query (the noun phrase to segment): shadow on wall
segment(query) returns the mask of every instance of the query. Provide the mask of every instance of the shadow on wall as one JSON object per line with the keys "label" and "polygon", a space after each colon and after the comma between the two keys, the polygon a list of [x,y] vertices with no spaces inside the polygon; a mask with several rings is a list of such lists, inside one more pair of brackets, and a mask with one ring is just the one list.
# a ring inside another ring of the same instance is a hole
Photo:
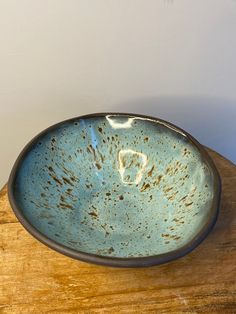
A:
{"label": "shadow on wall", "polygon": [[236,163],[236,102],[222,99],[218,99],[203,97],[194,97],[164,96],[158,97],[142,98],[118,105],[119,111],[145,114],[155,116],[171,122],[184,129],[191,134],[201,143],[215,150],[227,158]]}

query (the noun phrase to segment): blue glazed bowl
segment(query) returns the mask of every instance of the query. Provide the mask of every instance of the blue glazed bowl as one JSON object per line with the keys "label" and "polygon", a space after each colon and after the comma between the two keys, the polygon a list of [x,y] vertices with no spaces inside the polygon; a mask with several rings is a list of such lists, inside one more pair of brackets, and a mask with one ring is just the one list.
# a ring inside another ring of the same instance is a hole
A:
{"label": "blue glazed bowl", "polygon": [[25,228],[36,238],[50,247],[66,255],[81,260],[110,266],[129,267],[147,266],[164,263],[182,256],[191,251],[206,237],[216,221],[220,197],[220,179],[214,164],[202,146],[192,137],[184,131],[165,121],[151,117],[129,114],[104,113],[83,116],[62,122],[48,128],[33,139],[23,150],[16,162],[11,173],[8,185],[10,203],[16,215]]}

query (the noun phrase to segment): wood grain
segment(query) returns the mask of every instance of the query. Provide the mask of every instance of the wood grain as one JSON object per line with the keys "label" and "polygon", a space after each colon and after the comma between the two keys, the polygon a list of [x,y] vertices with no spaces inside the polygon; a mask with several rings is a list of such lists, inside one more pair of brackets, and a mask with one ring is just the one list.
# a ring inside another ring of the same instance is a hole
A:
{"label": "wood grain", "polygon": [[236,313],[236,166],[213,151],[208,151],[214,160],[222,178],[223,189],[220,215],[215,228],[203,243],[190,254],[176,261],[161,266],[139,269],[118,269],[92,265],[71,259],[53,251],[37,241],[25,231],[12,212],[8,200],[6,186],[0,193],[0,313],[146,313]]}

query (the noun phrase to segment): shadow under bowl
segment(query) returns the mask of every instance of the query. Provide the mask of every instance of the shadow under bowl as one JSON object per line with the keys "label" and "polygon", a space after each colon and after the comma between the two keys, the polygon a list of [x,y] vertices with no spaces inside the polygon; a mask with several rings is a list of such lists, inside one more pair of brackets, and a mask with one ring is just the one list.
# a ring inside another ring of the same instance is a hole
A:
{"label": "shadow under bowl", "polygon": [[23,150],[16,162],[11,173],[8,185],[10,203],[16,215],[24,227],[39,240],[50,247],[70,257],[89,262],[112,266],[129,267],[149,266],[167,262],[182,256],[194,249],[207,235],[216,222],[220,198],[220,178],[212,161],[202,146],[190,135],[172,124],[156,118],[133,114],[109,113],[103,113],[83,116],[64,121],[48,128],[33,139]]}

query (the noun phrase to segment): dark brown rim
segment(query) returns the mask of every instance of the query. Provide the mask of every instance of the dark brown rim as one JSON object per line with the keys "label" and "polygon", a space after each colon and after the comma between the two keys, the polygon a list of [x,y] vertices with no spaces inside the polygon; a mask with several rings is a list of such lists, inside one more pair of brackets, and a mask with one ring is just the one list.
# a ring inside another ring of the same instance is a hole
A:
{"label": "dark brown rim", "polygon": [[[219,211],[221,188],[221,182],[219,174],[213,161],[204,148],[197,140],[184,130],[169,122],[155,117],[138,114],[128,113],[106,112],[102,113],[96,113],[84,115],[62,121],[47,128],[34,137],[23,149],[16,160],[9,177],[8,184],[8,195],[11,206],[17,218],[28,232],[41,242],[51,248],[65,255],[78,260],[103,265],[115,267],[142,267],[163,264],[181,257],[189,253],[203,241],[215,225]],[[179,131],[184,134],[191,144],[199,150],[202,158],[212,170],[214,175],[214,196],[210,213],[208,219],[199,232],[188,244],[176,250],[166,253],[158,255],[143,257],[122,258],[116,257],[110,257],[87,253],[81,251],[77,251],[56,242],[47,237],[30,224],[30,222],[24,217],[22,212],[16,201],[14,194],[14,184],[16,179],[16,175],[21,163],[25,156],[40,137],[64,123],[71,122],[79,119],[83,119],[95,117],[103,117],[107,115],[127,116],[138,117],[146,119],[150,119],[158,123],[164,123],[167,127],[176,129],[175,132]]]}

